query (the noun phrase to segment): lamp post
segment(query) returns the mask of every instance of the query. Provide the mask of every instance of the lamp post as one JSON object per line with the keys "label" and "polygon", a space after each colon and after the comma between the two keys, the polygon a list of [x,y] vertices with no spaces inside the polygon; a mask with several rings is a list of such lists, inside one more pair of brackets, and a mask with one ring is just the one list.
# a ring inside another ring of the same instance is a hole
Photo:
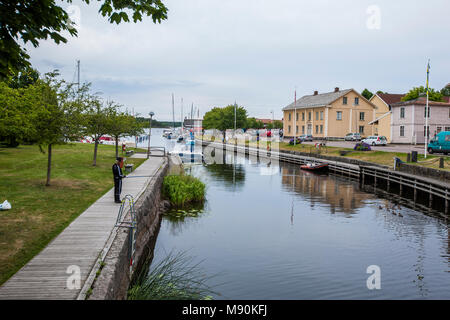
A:
{"label": "lamp post", "polygon": [[150,144],[151,134],[151,130],[152,118],[154,114],[154,112],[151,112],[149,113],[150,117],[150,121],[149,134],[148,145],[147,160],[150,156]]}

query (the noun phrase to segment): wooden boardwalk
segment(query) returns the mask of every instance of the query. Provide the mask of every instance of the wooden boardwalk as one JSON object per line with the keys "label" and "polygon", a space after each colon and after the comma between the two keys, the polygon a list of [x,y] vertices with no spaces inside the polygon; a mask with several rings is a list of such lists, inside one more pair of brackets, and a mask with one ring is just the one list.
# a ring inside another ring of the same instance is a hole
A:
{"label": "wooden boardwalk", "polygon": [[[114,202],[114,189],[111,189],[77,218],[43,250],[0,287],[0,299],[77,299],[79,293],[107,242],[114,227],[120,205]],[[130,193],[136,200],[145,189],[152,177],[160,168],[164,161],[163,157],[151,157],[128,176],[137,178],[123,179],[122,197]],[[74,280],[79,269],[80,278],[79,285],[70,279]]]}

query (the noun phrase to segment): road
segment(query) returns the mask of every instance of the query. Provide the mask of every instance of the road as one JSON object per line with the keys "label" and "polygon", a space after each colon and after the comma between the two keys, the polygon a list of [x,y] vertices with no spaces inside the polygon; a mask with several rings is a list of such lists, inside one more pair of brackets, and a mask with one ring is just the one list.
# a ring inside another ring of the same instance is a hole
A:
{"label": "road", "polygon": [[[378,151],[397,152],[409,153],[412,151],[416,151],[420,154],[424,154],[424,145],[419,145],[397,144],[389,144],[386,146],[371,146],[372,150]],[[327,146],[338,147],[349,148],[353,148],[356,142],[346,141],[326,141]],[[303,142],[303,144],[308,144],[313,145],[319,141],[312,142]],[[289,142],[286,139],[285,142]]]}

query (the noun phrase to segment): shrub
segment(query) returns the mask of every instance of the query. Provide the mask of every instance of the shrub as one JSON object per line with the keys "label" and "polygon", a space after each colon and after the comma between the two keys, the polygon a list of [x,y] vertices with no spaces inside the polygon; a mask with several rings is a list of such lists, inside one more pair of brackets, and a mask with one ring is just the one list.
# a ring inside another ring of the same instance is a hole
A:
{"label": "shrub", "polygon": [[200,202],[204,201],[205,193],[205,184],[198,179],[192,176],[188,175],[169,175],[164,178],[163,185],[163,195],[168,198],[172,205],[177,207],[181,207],[187,204],[191,203]]}
{"label": "shrub", "polygon": [[370,145],[363,142],[359,142],[355,144],[354,150],[359,151],[371,151],[371,149]]}

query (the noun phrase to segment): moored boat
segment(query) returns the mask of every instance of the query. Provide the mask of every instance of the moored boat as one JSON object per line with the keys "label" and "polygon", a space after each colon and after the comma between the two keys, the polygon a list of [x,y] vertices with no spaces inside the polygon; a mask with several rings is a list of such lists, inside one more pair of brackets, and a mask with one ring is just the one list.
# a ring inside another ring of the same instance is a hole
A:
{"label": "moored boat", "polygon": [[324,171],[328,170],[328,163],[321,163],[309,162],[304,165],[301,165],[301,169],[311,171],[316,171],[316,172],[320,171]]}

